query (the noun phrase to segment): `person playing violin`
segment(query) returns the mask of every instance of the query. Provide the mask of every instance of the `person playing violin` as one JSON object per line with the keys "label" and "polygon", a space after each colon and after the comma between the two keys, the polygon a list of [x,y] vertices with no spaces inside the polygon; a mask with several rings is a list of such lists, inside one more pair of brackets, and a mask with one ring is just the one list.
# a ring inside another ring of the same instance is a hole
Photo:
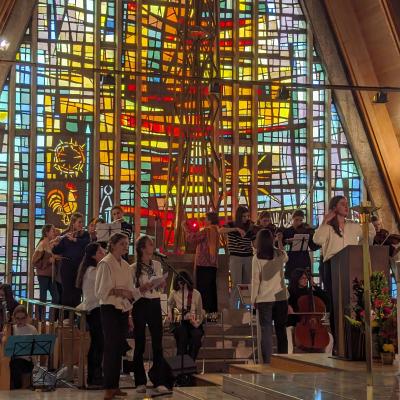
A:
{"label": "person playing violin", "polygon": [[399,245],[400,243],[400,235],[394,234],[390,234],[387,230],[383,228],[383,224],[381,219],[378,216],[374,215],[371,218],[371,222],[375,229],[376,234],[374,238],[373,245],[384,245],[389,246],[389,255],[391,258],[396,256],[400,249]]}
{"label": "person playing violin", "polygon": [[249,239],[254,242],[256,238],[257,233],[262,229],[266,229],[270,230],[273,235],[275,235],[277,230],[277,226],[272,223],[272,220],[270,212],[266,210],[260,212],[256,224],[251,224],[249,229],[246,233],[244,237]]}
{"label": "person playing violin", "polygon": [[[321,247],[313,242],[314,230],[309,225],[304,223],[305,215],[302,210],[295,210],[292,215],[292,222],[291,226],[283,230],[283,243],[289,245],[288,255],[289,259],[285,267],[285,278],[290,279],[293,271],[297,268],[299,268],[303,270],[310,269],[312,264],[309,250],[313,251],[317,250]],[[307,246],[301,246],[301,251],[292,251],[295,242],[294,238],[296,234],[302,234],[309,235]]]}
{"label": "person playing violin", "polygon": [[60,236],[55,239],[55,245],[52,250],[53,254],[60,255],[61,259],[59,264],[62,288],[61,299],[61,304],[66,306],[75,307],[81,302],[81,289],[75,287],[78,270],[85,253],[85,249],[87,245],[91,241],[89,233],[83,229],[83,215],[79,213],[76,213],[71,216],[70,224],[67,230]]}

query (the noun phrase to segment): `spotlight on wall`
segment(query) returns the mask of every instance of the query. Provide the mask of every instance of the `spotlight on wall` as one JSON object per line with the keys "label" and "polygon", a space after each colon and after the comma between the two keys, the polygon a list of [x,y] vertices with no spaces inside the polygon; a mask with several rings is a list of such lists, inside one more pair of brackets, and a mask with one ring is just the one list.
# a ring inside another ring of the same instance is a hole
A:
{"label": "spotlight on wall", "polygon": [[289,89],[285,87],[281,87],[279,90],[278,94],[276,99],[280,101],[286,101],[290,100],[290,91]]}
{"label": "spotlight on wall", "polygon": [[383,104],[388,102],[388,97],[387,93],[383,92],[384,91],[380,91],[376,93],[373,98],[373,102],[377,104]]}
{"label": "spotlight on wall", "polygon": [[5,51],[9,48],[10,44],[10,42],[5,39],[1,39],[0,37],[0,51]]}

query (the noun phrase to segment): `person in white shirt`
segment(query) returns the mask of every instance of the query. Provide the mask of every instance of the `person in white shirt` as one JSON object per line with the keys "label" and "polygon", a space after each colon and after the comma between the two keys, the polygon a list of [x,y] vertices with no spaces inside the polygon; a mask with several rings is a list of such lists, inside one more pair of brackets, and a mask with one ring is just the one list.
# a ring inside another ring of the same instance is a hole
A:
{"label": "person in white shirt", "polygon": [[162,324],[162,315],[159,289],[165,287],[165,283],[156,288],[152,282],[156,278],[161,278],[163,274],[161,263],[152,259],[154,248],[154,242],[147,236],[142,236],[136,242],[136,262],[132,266],[132,275],[131,280],[136,288],[142,287],[147,289],[142,292],[142,297],[133,304],[133,321],[135,337],[134,362],[134,376],[137,393],[146,393],[146,387],[147,379],[144,367],[143,356],[146,342],[145,329],[147,324],[151,335],[153,359],[153,363],[148,375],[154,386],[156,391],[160,394],[165,394],[171,391],[167,387],[169,380],[166,371],[167,366],[163,357],[162,340],[163,327]]}
{"label": "person in white shirt", "polygon": [[[32,358],[28,356],[11,357],[10,364],[11,389],[18,389],[22,388],[22,378],[23,374],[28,374],[32,373],[33,365]],[[28,319],[28,315],[26,310],[23,305],[19,305],[14,309],[13,316],[13,320],[15,323],[12,330],[14,336],[27,335],[37,335],[38,333],[35,327],[27,323]]]}
{"label": "person in white shirt", "polygon": [[128,236],[122,233],[115,233],[109,238],[108,249],[108,253],[99,263],[97,267],[95,286],[95,294],[99,301],[104,340],[103,370],[105,395],[104,400],[110,400],[116,396],[126,396],[126,393],[119,390],[119,382],[121,366],[121,358],[130,348],[126,340],[128,332],[128,325],[129,313],[132,308],[131,303],[140,290],[135,290],[133,285],[130,266],[122,257],[128,252],[129,242]]}
{"label": "person in white shirt", "polygon": [[[195,361],[201,346],[201,340],[204,333],[202,323],[206,312],[203,310],[202,297],[199,291],[193,288],[193,283],[191,277],[186,271],[182,271],[174,279],[173,290],[170,294],[168,301],[168,318],[173,327],[173,332],[177,346],[177,355],[187,354]],[[176,321],[174,314],[175,310],[182,321]],[[182,296],[183,298],[183,322],[182,319]]]}
{"label": "person in white shirt", "polygon": [[274,238],[270,230],[266,229],[262,229],[257,234],[255,244],[256,253],[253,257],[252,264],[252,281],[251,300],[257,309],[258,313],[259,323],[261,327],[261,347],[263,363],[269,364],[271,360],[272,348],[272,321],[274,321],[275,332],[277,337],[278,353],[288,353],[288,344],[286,331],[286,327],[288,312],[288,295],[284,280],[284,265],[289,258],[283,249],[281,233],[277,235],[278,248],[274,247]]}
{"label": "person in white shirt", "polygon": [[[329,211],[324,217],[322,223],[316,230],[313,238],[314,242],[322,247],[323,261],[322,267],[320,270],[320,274],[324,288],[330,299],[330,325],[332,334],[335,339],[335,330],[332,300],[331,258],[338,253],[344,248],[349,245],[358,245],[361,241],[363,236],[361,225],[354,221],[346,219],[349,213],[349,207],[347,197],[340,195],[333,197],[329,203]],[[370,223],[369,232],[369,241],[371,245],[375,236],[374,226]]]}
{"label": "person in white shirt", "polygon": [[87,312],[87,321],[91,340],[87,358],[88,362],[87,377],[87,386],[103,386],[103,376],[102,367],[104,344],[103,332],[102,328],[99,301],[95,295],[95,283],[98,263],[103,259],[106,253],[100,243],[96,242],[91,242],[86,247],[84,257],[80,265],[77,276],[76,287],[82,290],[83,296],[83,302],[77,308]]}

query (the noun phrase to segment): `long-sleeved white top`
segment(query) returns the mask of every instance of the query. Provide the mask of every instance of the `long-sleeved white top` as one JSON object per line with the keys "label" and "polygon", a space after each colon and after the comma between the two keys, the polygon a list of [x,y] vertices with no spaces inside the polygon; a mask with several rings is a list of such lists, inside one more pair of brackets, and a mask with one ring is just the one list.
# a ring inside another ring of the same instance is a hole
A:
{"label": "long-sleeved white top", "polygon": [[80,310],[90,311],[100,306],[99,301],[95,294],[95,285],[97,272],[97,268],[93,266],[87,267],[87,269],[83,277],[82,284],[82,288],[83,300],[81,304],[77,308],[82,309]]}
{"label": "long-sleeved white top", "polygon": [[125,260],[118,261],[110,252],[101,260],[97,267],[95,286],[95,294],[99,301],[100,305],[112,305],[116,308],[126,312],[132,309],[132,305],[130,301],[121,297],[109,294],[112,289],[125,289],[131,291],[135,299],[136,298],[140,297],[139,290],[134,288],[131,272],[129,265]]}
{"label": "long-sleeved white top", "polygon": [[[202,319],[205,314],[203,309],[202,298],[200,292],[195,289],[193,289],[192,293],[192,297],[190,310],[186,310],[188,306],[188,298],[189,292],[185,287],[184,292],[184,309],[194,315]],[[175,308],[180,312],[182,308],[182,289],[178,290],[173,290],[170,294],[168,301],[168,305],[171,311]]]}
{"label": "long-sleeved white top", "polygon": [[282,301],[287,300],[288,294],[284,280],[284,266],[288,259],[288,257],[285,251],[275,250],[274,258],[272,260],[260,259],[255,255],[253,256],[252,265],[252,279],[251,298],[252,304],[256,303],[267,302]]}
{"label": "long-sleeved white top", "polygon": [[[322,247],[323,261],[327,261],[344,248],[349,245],[359,245],[362,239],[362,228],[360,224],[354,221],[349,220],[345,220],[344,228],[342,232],[342,236],[340,236],[336,233],[331,225],[323,223],[316,230],[314,234],[313,241]],[[369,242],[371,246],[376,234],[373,225],[369,223]]]}
{"label": "long-sleeved white top", "polygon": [[[143,285],[150,281],[153,278],[159,278],[163,276],[163,272],[161,263],[156,260],[152,260],[152,264],[153,274],[147,273],[143,268],[141,275],[139,279],[139,286]],[[149,299],[160,298],[160,294],[161,294],[160,290],[156,289],[152,289],[140,294],[142,298],[143,297]],[[137,263],[131,264],[131,279],[134,287],[138,286],[136,283],[136,273]]]}

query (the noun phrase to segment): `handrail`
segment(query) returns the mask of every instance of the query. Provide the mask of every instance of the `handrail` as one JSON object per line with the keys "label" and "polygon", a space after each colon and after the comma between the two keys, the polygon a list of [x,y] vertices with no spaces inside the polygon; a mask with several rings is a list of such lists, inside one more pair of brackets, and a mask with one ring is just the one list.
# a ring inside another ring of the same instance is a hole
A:
{"label": "handrail", "polygon": [[85,313],[87,311],[76,308],[57,304],[55,304],[48,302],[42,302],[38,300],[21,297],[16,296],[16,298],[19,302],[23,302],[36,305],[50,307],[50,308],[61,309],[67,311],[72,311],[78,314]]}

